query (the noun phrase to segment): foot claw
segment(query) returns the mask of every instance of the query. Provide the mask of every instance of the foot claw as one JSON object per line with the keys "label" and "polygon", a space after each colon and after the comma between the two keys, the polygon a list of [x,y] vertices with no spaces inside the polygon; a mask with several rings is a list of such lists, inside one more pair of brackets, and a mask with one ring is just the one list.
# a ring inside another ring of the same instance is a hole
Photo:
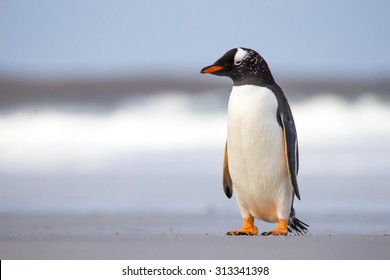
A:
{"label": "foot claw", "polygon": [[267,232],[264,232],[260,235],[265,236],[287,236],[287,232],[271,231]]}
{"label": "foot claw", "polygon": [[237,236],[254,236],[258,234],[256,233],[251,232],[235,231],[230,231],[232,232],[227,232],[227,235],[232,236],[232,235]]}

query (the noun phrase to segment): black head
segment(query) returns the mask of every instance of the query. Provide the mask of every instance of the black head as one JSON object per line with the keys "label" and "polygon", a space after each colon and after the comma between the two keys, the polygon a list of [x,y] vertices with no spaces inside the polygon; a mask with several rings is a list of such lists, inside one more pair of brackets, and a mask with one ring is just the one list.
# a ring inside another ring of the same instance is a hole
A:
{"label": "black head", "polygon": [[275,82],[266,62],[257,52],[251,49],[243,48],[235,48],[230,50],[213,64],[202,69],[201,74],[210,74],[230,77],[234,81],[234,85],[240,85],[249,84],[262,85],[273,84]]}

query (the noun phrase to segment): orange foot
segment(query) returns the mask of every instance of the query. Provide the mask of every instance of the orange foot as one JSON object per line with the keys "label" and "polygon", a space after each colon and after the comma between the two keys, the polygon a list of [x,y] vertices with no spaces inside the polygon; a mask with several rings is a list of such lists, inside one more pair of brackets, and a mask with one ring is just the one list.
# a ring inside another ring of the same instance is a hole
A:
{"label": "orange foot", "polygon": [[227,234],[228,235],[247,235],[251,236],[256,235],[258,234],[258,230],[256,226],[254,226],[254,218],[252,217],[248,217],[243,219],[243,225],[242,229],[238,230],[229,231]]}
{"label": "orange foot", "polygon": [[288,229],[287,224],[288,226],[287,220],[280,219],[282,220],[279,220],[278,224],[275,230],[267,232],[264,232],[260,235],[265,236],[286,236],[288,233]]}

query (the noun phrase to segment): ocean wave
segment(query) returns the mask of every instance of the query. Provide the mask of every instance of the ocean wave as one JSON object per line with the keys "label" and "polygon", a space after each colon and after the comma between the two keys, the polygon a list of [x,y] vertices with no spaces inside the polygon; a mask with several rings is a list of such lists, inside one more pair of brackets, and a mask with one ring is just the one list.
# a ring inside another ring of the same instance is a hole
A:
{"label": "ocean wave", "polygon": [[[0,141],[0,172],[46,172],[66,170],[96,172],[114,163],[117,158],[130,158],[136,154],[184,150],[189,151],[220,149],[224,146],[226,134],[226,115],[227,95],[217,94],[185,94],[178,92],[168,92],[164,94],[146,96],[125,102],[109,113],[102,113],[86,111],[73,111],[68,109],[45,106],[13,111],[0,115],[0,130],[2,134]],[[338,159],[327,167],[331,170],[337,170],[342,158],[353,158],[354,167],[360,156],[375,162],[378,158],[382,169],[390,167],[387,157],[390,153],[390,124],[390,104],[382,101],[373,94],[366,94],[353,101],[349,101],[334,94],[324,93],[290,104],[295,118],[303,164],[306,158],[319,161],[318,154],[323,158],[323,164],[328,161],[332,162],[333,157]],[[308,170],[315,170],[314,166],[308,166]]]}

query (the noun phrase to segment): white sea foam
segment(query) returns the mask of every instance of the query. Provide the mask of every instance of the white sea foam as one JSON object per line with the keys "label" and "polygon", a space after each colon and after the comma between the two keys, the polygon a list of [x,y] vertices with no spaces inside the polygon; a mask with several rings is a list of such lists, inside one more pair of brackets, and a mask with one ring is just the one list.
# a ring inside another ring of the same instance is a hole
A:
{"label": "white sea foam", "polygon": [[[148,97],[141,101],[127,103],[109,114],[87,113],[77,113],[44,107],[39,110],[29,111],[16,111],[12,113],[0,115],[0,172],[47,172],[70,169],[92,172],[105,168],[118,157],[123,158],[130,157],[134,154],[183,150],[194,151],[208,149],[220,149],[224,144],[226,133],[226,108],[221,107],[212,95],[196,95],[165,94],[158,96]],[[359,165],[359,157],[372,162],[375,168],[388,169],[390,165],[388,158],[390,154],[390,104],[384,103],[368,94],[351,103],[334,95],[325,94],[305,101],[291,104],[298,132],[301,155],[301,162],[317,160],[317,164],[326,165],[329,170],[337,171],[343,159],[354,158],[350,165],[344,165],[343,170],[363,168]],[[317,170],[316,166],[307,163],[307,169],[313,173]],[[323,161],[315,157],[321,155]],[[332,163],[332,157],[338,160]]]}
{"label": "white sea foam", "polygon": [[0,141],[0,171],[27,170],[46,171],[70,168],[91,169],[98,170],[101,165],[115,159],[116,156],[131,155],[135,153],[187,149],[211,148],[223,143],[224,133],[226,129],[224,113],[205,114],[190,110],[190,105],[187,99],[176,95],[166,95],[148,99],[138,104],[130,103],[109,114],[73,113],[65,111],[56,111],[46,108],[32,112],[17,112],[0,117],[0,130],[2,134]]}
{"label": "white sea foam", "polygon": [[390,104],[382,102],[368,93],[355,101],[351,102],[334,95],[324,94],[301,103],[293,104],[293,108],[298,130],[302,135],[300,137],[302,144],[312,147],[323,148],[362,148],[363,150],[389,147],[388,142],[390,138],[390,125],[387,124],[390,120]]}

